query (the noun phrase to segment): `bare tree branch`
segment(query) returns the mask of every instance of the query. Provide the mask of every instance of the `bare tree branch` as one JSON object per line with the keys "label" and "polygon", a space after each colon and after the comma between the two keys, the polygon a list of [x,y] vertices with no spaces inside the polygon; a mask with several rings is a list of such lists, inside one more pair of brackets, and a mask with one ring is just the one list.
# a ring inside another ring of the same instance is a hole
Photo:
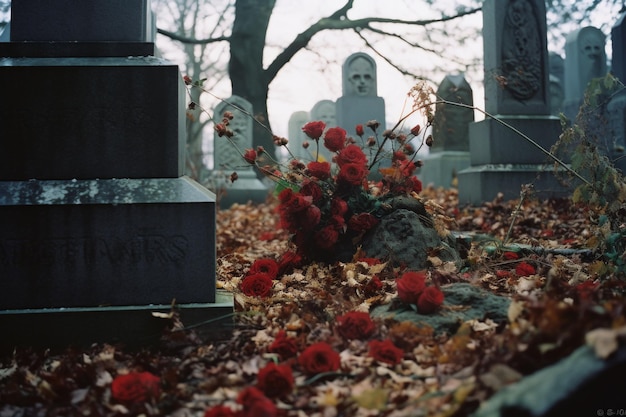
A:
{"label": "bare tree branch", "polygon": [[157,32],[174,40],[182,43],[189,44],[207,44],[225,41],[229,41],[231,37],[227,36],[221,36],[204,39],[196,39],[191,37],[187,37],[176,33],[159,28],[157,28]]}
{"label": "bare tree branch", "polygon": [[375,23],[402,24],[407,25],[426,26],[431,24],[445,22],[464,17],[479,12],[481,8],[470,9],[451,16],[445,16],[437,19],[415,20],[408,20],[374,17],[370,17],[353,20],[347,19],[347,13],[352,6],[354,1],[350,0],[341,8],[328,17],[322,18],[296,37],[293,42],[284,49],[266,69],[266,76],[269,81],[273,80],[282,67],[288,63],[294,55],[308,44],[315,34],[325,30],[342,30],[349,29],[370,28],[370,24]]}

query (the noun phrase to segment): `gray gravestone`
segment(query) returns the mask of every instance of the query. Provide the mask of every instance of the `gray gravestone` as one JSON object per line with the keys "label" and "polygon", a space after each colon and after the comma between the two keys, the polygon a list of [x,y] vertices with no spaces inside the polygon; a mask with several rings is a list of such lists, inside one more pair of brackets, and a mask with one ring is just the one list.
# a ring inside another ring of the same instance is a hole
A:
{"label": "gray gravestone", "polygon": [[232,300],[215,290],[215,195],[182,175],[184,159],[184,84],[176,66],[152,56],[151,15],[147,0],[86,2],[23,0],[12,4],[11,42],[0,43],[0,252],[0,325],[2,350],[22,343],[49,346],[77,343],[108,342],[146,343],[156,340],[167,321],[153,317],[152,311],[169,311],[175,301],[184,320],[205,320],[232,312]]}
{"label": "gray gravestone", "polygon": [[[559,137],[561,130],[558,118],[550,115],[548,56],[546,45],[546,23],[545,6],[543,0],[486,0],[483,5],[483,26],[485,81],[485,108],[487,112],[525,134],[545,149],[549,149]],[[518,198],[521,185],[532,182],[540,196],[556,196],[564,192],[552,173],[552,162],[539,150],[523,138],[493,118],[470,124],[469,134],[471,166],[459,173],[459,204],[479,204],[485,201],[491,201],[500,192],[508,199]]]}
{"label": "gray gravestone", "polygon": [[599,78],[604,77],[607,73],[607,62],[605,50],[605,36],[599,29],[589,26],[577,30],[567,35],[565,49],[566,53],[565,60],[565,96],[563,105],[564,113],[570,120],[574,120],[582,103],[588,83],[594,78]]}
{"label": "gray gravestone", "polygon": [[[313,159],[312,149],[314,152],[315,145],[312,140],[310,140],[302,130],[302,127],[311,120],[308,112],[304,111],[296,111],[290,117],[288,123],[288,141],[289,139],[288,147],[294,157],[300,160],[307,161]],[[302,145],[308,142],[308,147],[306,148]],[[292,155],[286,155],[287,159],[291,159]]]}
{"label": "gray gravestone", "polygon": [[[258,178],[252,166],[245,161],[237,149],[243,152],[253,148],[253,122],[252,117],[253,111],[252,104],[244,98],[237,96],[232,96],[216,106],[214,110],[214,123],[221,123],[225,110],[233,113],[233,118],[229,123],[229,128],[235,133],[230,139],[225,136],[219,137],[216,131],[214,135],[214,171],[212,175],[212,181],[219,198],[219,203],[222,208],[228,208],[234,203],[240,203],[244,204],[250,201],[258,203],[266,201],[268,194],[268,189]],[[234,182],[229,178],[233,172],[237,173],[238,179]]]}
{"label": "gray gravestone", "polygon": [[346,130],[348,134],[354,136],[355,126],[359,124],[364,124],[371,120],[375,120],[380,123],[379,136],[386,127],[384,98],[377,96],[377,82],[376,63],[370,56],[364,53],[354,53],[347,58],[342,68],[343,94],[337,101],[336,106],[337,125]]}
{"label": "gray gravestone", "polygon": [[565,94],[564,91],[564,60],[558,53],[551,52],[549,55],[549,87],[551,107],[550,113],[555,116],[559,116],[563,109],[563,103]]}
{"label": "gray gravestone", "polygon": [[[337,119],[337,114],[336,103],[331,100],[321,100],[314,105],[310,112],[310,121],[323,121],[326,125],[326,131],[330,128],[338,126]],[[331,153],[323,144],[323,140],[320,140],[319,145],[319,153],[318,158],[328,161],[332,161],[332,157]],[[310,154],[310,160],[315,160],[316,154],[315,144],[311,144],[314,145],[309,148]]]}
{"label": "gray gravestone", "polygon": [[441,83],[437,91],[438,98],[451,102],[466,105],[471,107],[462,107],[439,102],[436,106],[435,118],[433,124],[433,142],[428,157],[424,158],[424,163],[419,172],[422,182],[438,187],[450,188],[458,172],[470,166],[469,141],[469,124],[474,121],[473,94],[471,87],[462,74],[447,75]]}

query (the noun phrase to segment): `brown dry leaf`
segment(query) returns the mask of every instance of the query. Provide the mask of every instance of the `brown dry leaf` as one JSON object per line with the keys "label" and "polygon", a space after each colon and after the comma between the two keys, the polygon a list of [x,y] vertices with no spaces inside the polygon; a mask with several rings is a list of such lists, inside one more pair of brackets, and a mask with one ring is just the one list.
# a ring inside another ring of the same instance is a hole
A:
{"label": "brown dry leaf", "polygon": [[365,408],[371,410],[376,410],[383,411],[386,407],[389,395],[389,390],[381,388],[375,388],[363,392],[356,396],[351,397],[359,407]]}
{"label": "brown dry leaf", "polygon": [[479,376],[480,381],[485,385],[495,391],[499,390],[505,386],[518,381],[524,376],[517,371],[505,364],[493,364],[490,368],[488,372]]}
{"label": "brown dry leaf", "polygon": [[618,329],[599,328],[588,332],[585,336],[586,344],[594,349],[596,356],[602,359],[607,359],[619,346],[619,339],[626,338],[626,326]]}

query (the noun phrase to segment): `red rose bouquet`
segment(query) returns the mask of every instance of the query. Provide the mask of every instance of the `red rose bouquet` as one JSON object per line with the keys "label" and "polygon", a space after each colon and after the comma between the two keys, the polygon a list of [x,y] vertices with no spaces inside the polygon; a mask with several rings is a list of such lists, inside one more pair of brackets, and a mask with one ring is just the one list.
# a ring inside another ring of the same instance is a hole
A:
{"label": "red rose bouquet", "polygon": [[[301,145],[310,149],[312,160],[302,160],[294,156],[288,145],[289,140],[274,135],[274,143],[292,157],[285,164],[274,160],[273,155],[262,148],[238,150],[242,157],[247,163],[254,165],[277,183],[276,190],[281,227],[288,231],[297,249],[296,253],[303,259],[323,261],[349,260],[366,234],[376,227],[382,217],[389,213],[391,200],[404,196],[416,196],[423,187],[415,172],[421,162],[417,160],[417,153],[423,145],[432,143],[432,138],[428,135],[429,129],[416,125],[412,128],[402,125],[415,113],[421,112],[426,119],[426,127],[431,126],[434,116],[433,90],[419,84],[408,93],[414,99],[413,108],[391,129],[384,130],[374,119],[352,127],[350,133],[344,127],[328,126],[322,121],[311,121],[301,128],[309,140]],[[234,115],[227,111],[215,128],[219,136],[232,142],[233,133],[228,127]],[[326,161],[320,156],[322,147],[330,152],[331,160]],[[260,165],[262,161],[273,161],[272,166]],[[411,143],[417,138],[420,142],[417,148]]]}

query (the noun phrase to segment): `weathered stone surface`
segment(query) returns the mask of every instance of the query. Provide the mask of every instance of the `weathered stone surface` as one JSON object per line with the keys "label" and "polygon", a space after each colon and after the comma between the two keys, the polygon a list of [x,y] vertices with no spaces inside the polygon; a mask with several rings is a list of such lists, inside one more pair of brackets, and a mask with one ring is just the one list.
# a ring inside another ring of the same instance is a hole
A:
{"label": "weathered stone surface", "polygon": [[617,416],[626,409],[626,378],[626,347],[622,347],[606,360],[599,359],[590,347],[584,345],[566,358],[554,365],[543,369],[525,378],[513,385],[505,387],[484,404],[472,417],[520,416],[537,417],[562,416]]}
{"label": "weathered stone surface", "polygon": [[0,180],[126,178],[180,177],[183,173],[185,151],[184,110],[184,86],[177,66],[162,59],[151,57],[126,57],[122,58],[0,58]]}
{"label": "weathered stone surface", "polygon": [[[426,315],[420,314],[411,309],[397,310],[390,310],[390,304],[374,308],[371,313],[372,317],[389,318],[399,322],[409,321],[419,325],[431,326],[437,334],[443,333],[454,334],[463,322],[474,319],[481,320],[490,319],[497,323],[506,322],[510,299],[496,295],[467,283],[455,283],[440,287],[445,297],[442,309],[433,314]],[[446,306],[458,307],[462,306],[466,308],[446,310]]]}
{"label": "weathered stone surface", "polygon": [[206,303],[215,301],[215,195],[184,177],[174,179],[43,181],[0,182],[0,310],[75,307],[168,304],[175,300],[180,303]]}
{"label": "weathered stone surface", "polygon": [[378,225],[365,237],[362,248],[368,256],[390,261],[393,265],[405,265],[410,269],[422,269],[428,266],[428,257],[430,252],[437,248],[437,255],[442,261],[462,262],[454,246],[454,242],[451,237],[447,239],[442,239],[433,227],[430,219],[424,211],[422,215],[405,208],[400,208],[383,217]]}
{"label": "weathered stone surface", "polygon": [[154,42],[155,38],[154,22],[150,6],[150,0],[118,0],[94,1],[55,0],[54,7],[49,7],[49,0],[20,0],[12,3],[11,12],[11,41],[107,41]]}

